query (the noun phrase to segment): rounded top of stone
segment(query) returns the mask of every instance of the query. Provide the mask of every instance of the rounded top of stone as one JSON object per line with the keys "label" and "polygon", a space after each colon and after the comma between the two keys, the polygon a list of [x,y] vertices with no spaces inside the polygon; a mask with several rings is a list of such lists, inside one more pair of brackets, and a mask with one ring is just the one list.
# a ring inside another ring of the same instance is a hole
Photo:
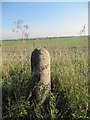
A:
{"label": "rounded top of stone", "polygon": [[33,50],[35,51],[32,52],[37,52],[41,54],[44,53],[49,54],[49,53],[46,49],[42,47],[39,47]]}

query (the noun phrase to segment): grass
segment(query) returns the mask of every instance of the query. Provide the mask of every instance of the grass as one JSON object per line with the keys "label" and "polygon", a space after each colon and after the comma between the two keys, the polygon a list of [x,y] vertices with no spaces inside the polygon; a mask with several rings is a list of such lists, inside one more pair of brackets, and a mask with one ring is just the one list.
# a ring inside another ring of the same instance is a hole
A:
{"label": "grass", "polygon": [[[2,45],[3,51],[2,49],[3,55],[3,66],[2,77],[3,99],[3,118],[4,120],[11,119],[19,120],[40,119],[49,119],[53,120],[55,119],[64,120],[68,119],[69,120],[75,120],[73,119],[80,120],[89,120],[89,117],[87,113],[88,109],[88,97],[89,99],[88,92],[88,39],[84,37],[82,38],[69,38],[49,40],[41,40],[25,41],[23,44],[20,40],[16,41],[3,41]],[[31,67],[30,58],[32,51],[37,47],[41,47],[39,46],[44,47],[49,51],[51,58],[51,86],[50,101],[47,106],[46,111],[39,103],[38,105],[34,104],[33,106],[33,103],[30,98],[31,93],[30,88],[31,78],[32,80],[31,73]]]}

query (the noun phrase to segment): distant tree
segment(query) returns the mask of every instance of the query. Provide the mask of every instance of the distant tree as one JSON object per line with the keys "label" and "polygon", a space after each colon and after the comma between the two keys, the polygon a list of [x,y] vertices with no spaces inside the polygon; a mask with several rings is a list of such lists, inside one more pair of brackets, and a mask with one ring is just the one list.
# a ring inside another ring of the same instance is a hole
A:
{"label": "distant tree", "polygon": [[86,29],[85,31],[86,27],[87,26],[83,25],[82,30],[81,29],[80,34],[81,36],[85,36],[85,35]]}
{"label": "distant tree", "polygon": [[24,23],[20,18],[18,21],[14,22],[14,26],[12,30],[15,34],[16,33],[24,42],[24,40],[29,38],[29,33],[27,31],[29,27],[28,25],[24,24]]}

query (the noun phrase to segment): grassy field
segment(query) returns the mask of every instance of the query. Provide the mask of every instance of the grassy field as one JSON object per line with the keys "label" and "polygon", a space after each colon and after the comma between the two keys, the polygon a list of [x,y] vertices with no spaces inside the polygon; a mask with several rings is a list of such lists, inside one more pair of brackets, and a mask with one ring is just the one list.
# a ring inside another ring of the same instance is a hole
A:
{"label": "grassy field", "polygon": [[[89,117],[87,113],[88,107],[88,54],[88,39],[85,37],[81,38],[70,38],[42,40],[31,40],[25,41],[23,42],[19,40],[17,41],[3,41],[2,44],[2,52],[3,64],[2,77],[3,99],[3,119],[8,120],[6,119],[13,120],[28,120],[33,118],[34,119],[43,119],[47,118],[53,120],[67,120],[65,119],[72,120],[89,120]],[[50,103],[48,106],[48,113],[42,109],[40,105],[37,105],[39,106],[33,108],[29,98],[29,100],[27,100],[27,99],[31,92],[30,90],[31,72],[31,66],[30,59],[32,51],[37,47],[43,47],[47,49],[49,51],[51,59],[51,75],[52,87],[50,95]]]}

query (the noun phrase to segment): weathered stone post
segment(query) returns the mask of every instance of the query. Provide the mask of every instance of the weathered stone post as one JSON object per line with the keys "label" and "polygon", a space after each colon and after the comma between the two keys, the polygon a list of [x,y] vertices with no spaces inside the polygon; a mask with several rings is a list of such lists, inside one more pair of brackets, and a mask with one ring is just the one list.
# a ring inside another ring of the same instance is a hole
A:
{"label": "weathered stone post", "polygon": [[46,49],[42,48],[36,48],[32,53],[31,58],[31,62],[32,78],[32,85],[31,83],[32,89],[32,94],[34,99],[35,97],[35,100],[40,102],[43,103],[44,103],[44,102],[47,98],[49,94],[51,88],[51,84],[50,71],[50,57],[49,53]]}

